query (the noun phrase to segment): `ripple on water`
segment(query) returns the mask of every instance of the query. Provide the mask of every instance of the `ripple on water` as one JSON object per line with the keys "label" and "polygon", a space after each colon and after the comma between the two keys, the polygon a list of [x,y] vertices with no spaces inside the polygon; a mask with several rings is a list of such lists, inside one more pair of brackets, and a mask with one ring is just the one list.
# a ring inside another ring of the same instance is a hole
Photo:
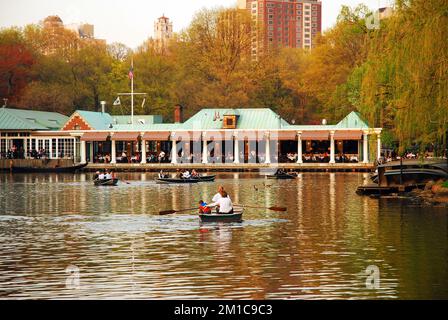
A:
{"label": "ripple on water", "polygon": [[[442,210],[405,206],[402,202],[359,197],[353,192],[357,185],[365,182],[366,174],[302,174],[294,181],[269,181],[257,174],[230,173],[218,175],[216,182],[191,186],[155,184],[153,174],[122,174],[124,181],[114,188],[96,188],[91,182],[91,175],[63,175],[13,176],[0,174],[0,286],[0,297],[24,299],[82,298],[87,299],[183,299],[265,299],[339,299],[448,298],[447,228],[447,214]],[[243,223],[225,224],[201,224],[194,214],[159,216],[158,211],[194,207],[199,199],[210,200],[219,184],[223,184],[235,202],[265,207],[285,205],[289,211],[282,213],[270,212],[260,209],[247,209]],[[381,272],[381,287],[375,291],[366,288],[366,268],[370,265],[377,265]],[[79,269],[80,287],[67,287],[68,267]]]}

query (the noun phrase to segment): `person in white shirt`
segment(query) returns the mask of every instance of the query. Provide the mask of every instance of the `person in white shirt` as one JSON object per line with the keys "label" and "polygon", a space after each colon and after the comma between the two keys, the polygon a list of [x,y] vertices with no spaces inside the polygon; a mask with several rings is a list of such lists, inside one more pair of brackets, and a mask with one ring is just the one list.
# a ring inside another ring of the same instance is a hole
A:
{"label": "person in white shirt", "polygon": [[99,180],[104,180],[105,178],[105,176],[103,172],[101,172],[98,177]]}
{"label": "person in white shirt", "polygon": [[112,176],[110,172],[107,172],[105,175],[104,179],[109,180],[113,179],[112,178]]}
{"label": "person in white shirt", "polygon": [[223,191],[220,193],[221,197],[219,200],[208,205],[206,206],[209,207],[219,207],[218,212],[220,214],[232,214],[233,212],[233,204],[231,200],[226,191]]}
{"label": "person in white shirt", "polygon": [[187,170],[184,172],[183,171],[182,178],[185,179],[189,179],[191,176],[190,172]]}
{"label": "person in white shirt", "polygon": [[213,196],[212,201],[213,202],[217,202],[220,198],[221,200],[222,196],[221,193],[225,191],[223,186],[219,186],[218,189],[218,193]]}

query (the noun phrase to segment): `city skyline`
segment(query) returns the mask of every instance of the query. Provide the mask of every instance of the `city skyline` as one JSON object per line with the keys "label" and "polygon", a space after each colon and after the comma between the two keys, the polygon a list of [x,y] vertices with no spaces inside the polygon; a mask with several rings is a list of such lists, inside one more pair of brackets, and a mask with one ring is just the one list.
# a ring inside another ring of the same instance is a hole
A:
{"label": "city skyline", "polygon": [[[203,0],[191,1],[167,0],[161,3],[153,2],[149,3],[139,0],[132,0],[125,3],[129,4],[125,8],[121,0],[97,0],[92,5],[92,1],[82,0],[75,0],[68,3],[54,0],[42,0],[36,5],[34,1],[26,0],[17,0],[11,3],[4,0],[0,0],[0,29],[15,26],[22,27],[28,24],[37,24],[49,15],[59,15],[65,24],[84,23],[94,24],[95,28],[95,37],[104,39],[109,43],[120,42],[132,48],[136,48],[149,38],[154,36],[153,31],[154,22],[162,15],[169,17],[174,27],[174,32],[178,32],[187,27],[193,18],[194,14],[203,8],[227,7],[236,6],[237,0]],[[355,6],[360,3],[364,3],[372,9],[389,5],[392,0],[322,0],[322,26],[324,31],[333,25],[336,21],[341,5]],[[107,9],[106,14],[96,14],[105,8],[107,2]]]}

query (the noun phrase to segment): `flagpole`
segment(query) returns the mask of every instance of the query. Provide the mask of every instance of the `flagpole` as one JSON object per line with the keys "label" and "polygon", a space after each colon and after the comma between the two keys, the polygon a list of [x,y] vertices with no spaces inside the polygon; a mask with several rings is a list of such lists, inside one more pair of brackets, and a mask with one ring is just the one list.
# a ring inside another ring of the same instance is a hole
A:
{"label": "flagpole", "polygon": [[[134,124],[134,77],[132,74],[131,80],[131,125],[133,128]],[[133,58],[131,58],[131,64],[132,72],[133,74]]]}

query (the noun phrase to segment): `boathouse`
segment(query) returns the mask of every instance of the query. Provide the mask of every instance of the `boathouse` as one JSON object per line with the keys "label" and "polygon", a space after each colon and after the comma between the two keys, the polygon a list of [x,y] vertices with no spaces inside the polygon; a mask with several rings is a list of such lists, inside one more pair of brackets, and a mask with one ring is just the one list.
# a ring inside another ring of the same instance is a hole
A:
{"label": "boathouse", "polygon": [[[0,109],[0,157],[28,159],[40,158],[57,159],[73,159],[75,163],[107,163],[111,165],[132,164],[140,165],[164,163],[179,164],[183,163],[200,164],[252,164],[292,163],[300,165],[307,163],[362,163],[367,164],[379,157],[381,148],[381,128],[371,128],[357,112],[351,112],[337,124],[307,125],[292,125],[269,108],[243,109],[203,109],[184,122],[182,118],[182,107],[175,106],[175,122],[165,124],[161,116],[155,115],[115,116],[106,112],[76,111],[69,117],[57,113],[4,108]],[[376,139],[375,157],[369,157],[369,142]]]}

